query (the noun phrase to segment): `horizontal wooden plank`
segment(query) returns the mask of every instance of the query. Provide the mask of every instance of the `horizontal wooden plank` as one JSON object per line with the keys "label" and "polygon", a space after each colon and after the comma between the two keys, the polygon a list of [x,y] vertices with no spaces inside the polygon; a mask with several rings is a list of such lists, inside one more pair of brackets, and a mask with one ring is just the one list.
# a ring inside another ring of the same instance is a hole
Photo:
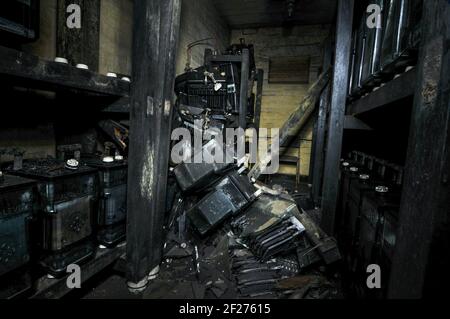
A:
{"label": "horizontal wooden plank", "polygon": [[416,70],[413,69],[400,75],[398,78],[394,79],[378,89],[370,93],[366,96],[350,104],[347,109],[347,115],[357,115],[392,103],[408,97],[413,96],[416,84]]}
{"label": "horizontal wooden plank", "polygon": [[70,65],[45,60],[33,55],[12,49],[0,46],[0,78],[4,83],[23,87],[55,91],[68,90],[73,90],[91,94],[122,97],[128,96],[130,88],[130,83],[122,80],[101,75],[88,70],[80,69]]}
{"label": "horizontal wooden plank", "polygon": [[[96,256],[85,264],[81,266],[81,278],[82,284],[115,262],[125,254],[125,245],[120,245],[122,246],[110,249],[99,249],[96,254]],[[72,290],[68,288],[66,282],[67,280],[67,276],[59,279],[50,279],[45,276],[37,280],[36,287],[36,292],[30,299],[58,299],[69,293]]]}

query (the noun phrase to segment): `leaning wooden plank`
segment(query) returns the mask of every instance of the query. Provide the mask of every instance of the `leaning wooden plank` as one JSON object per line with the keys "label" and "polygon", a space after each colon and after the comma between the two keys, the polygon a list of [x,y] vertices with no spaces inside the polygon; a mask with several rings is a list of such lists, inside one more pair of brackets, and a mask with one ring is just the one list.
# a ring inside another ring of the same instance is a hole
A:
{"label": "leaning wooden plank", "polygon": [[[286,145],[293,137],[297,136],[306,123],[316,107],[318,101],[322,92],[329,80],[330,69],[322,74],[316,82],[312,86],[298,107],[291,115],[280,130],[278,136],[274,137],[279,139],[279,145]],[[261,174],[263,174],[266,168],[271,162],[273,158],[280,156],[280,151],[271,149],[266,155],[259,159],[257,164],[253,167],[248,176],[251,178],[258,179]]]}

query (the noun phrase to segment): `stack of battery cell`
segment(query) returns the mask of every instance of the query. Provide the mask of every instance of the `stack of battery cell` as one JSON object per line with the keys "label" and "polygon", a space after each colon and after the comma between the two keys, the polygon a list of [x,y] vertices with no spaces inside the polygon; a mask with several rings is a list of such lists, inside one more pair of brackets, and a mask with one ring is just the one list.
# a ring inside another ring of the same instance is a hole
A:
{"label": "stack of battery cell", "polygon": [[262,261],[267,261],[277,254],[290,252],[296,248],[298,238],[306,229],[295,216],[286,216],[276,222],[270,226],[259,231],[247,237],[247,241],[252,252]]}
{"label": "stack of battery cell", "polygon": [[418,47],[420,40],[420,24],[422,13],[423,0],[386,0],[384,9],[385,27],[381,51],[381,69],[383,73],[391,73],[400,68],[412,63],[416,57]]}
{"label": "stack of battery cell", "polygon": [[279,196],[264,194],[241,216],[232,222],[232,226],[234,231],[246,244],[255,256],[262,261],[267,261],[275,256],[289,253],[295,250],[299,238],[306,229],[297,218],[299,211],[296,204],[292,199],[284,198]]}
{"label": "stack of battery cell", "polygon": [[94,208],[97,194],[96,187],[96,180],[97,170],[83,165],[69,168],[64,161],[54,159],[26,160],[22,168],[14,170],[12,167],[8,172],[14,175],[37,180],[37,222],[35,226],[36,242],[42,265],[48,273],[54,276],[65,275],[67,266],[74,263],[81,263],[94,255],[95,249],[93,240],[94,228]]}
{"label": "stack of battery cell", "polygon": [[[343,206],[341,242],[346,261],[351,270],[356,274],[357,282],[361,281],[366,275],[367,266],[371,264],[382,264],[389,269],[395,237],[396,222],[400,201],[400,191],[403,173],[403,169],[399,166],[363,153],[353,152],[348,161],[344,162],[342,171],[343,181]],[[363,284],[355,284],[359,295],[364,296],[373,295]]]}
{"label": "stack of battery cell", "polygon": [[[420,33],[422,12],[423,0],[377,0],[364,3],[378,6],[381,14],[371,21],[371,17],[364,9],[364,14],[359,18],[360,22],[353,34],[350,70],[349,95],[352,100],[368,92],[381,83],[390,79],[397,73],[402,72],[407,66],[414,65],[417,57],[418,48],[421,37]],[[371,22],[375,22],[372,28]]]}
{"label": "stack of battery cell", "polygon": [[[208,48],[205,52],[205,62],[203,66],[195,69],[191,69],[177,77],[175,81],[175,91],[177,95],[177,103],[178,107],[185,106],[197,108],[203,110],[208,114],[205,117],[206,121],[214,126],[220,124],[224,127],[239,127],[239,119],[244,117],[248,120],[247,124],[252,123],[255,113],[255,100],[254,95],[250,95],[245,108],[247,114],[240,114],[240,104],[241,86],[253,87],[253,77],[256,71],[253,45],[247,45],[243,42],[231,46],[222,53],[219,57]],[[241,75],[243,65],[241,59],[244,48],[249,50],[249,65],[243,66],[248,68],[249,78],[245,79],[246,83],[242,83]]]}

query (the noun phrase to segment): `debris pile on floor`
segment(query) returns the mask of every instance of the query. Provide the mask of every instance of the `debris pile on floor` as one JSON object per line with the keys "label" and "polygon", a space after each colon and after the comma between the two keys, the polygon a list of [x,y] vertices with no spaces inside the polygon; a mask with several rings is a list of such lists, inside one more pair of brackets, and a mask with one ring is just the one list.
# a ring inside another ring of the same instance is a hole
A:
{"label": "debris pile on floor", "polygon": [[[272,189],[258,182],[253,182],[244,174],[245,170],[233,165],[216,169],[212,167],[216,164],[183,164],[171,171],[180,188],[174,187],[174,203],[171,208],[167,224],[167,235],[164,250],[164,258],[158,278],[154,280],[146,293],[146,298],[265,298],[310,298],[315,299],[339,297],[338,280],[333,266],[340,260],[340,255],[335,241],[321,230],[307,213],[298,207],[294,198],[280,188]],[[205,179],[205,174],[211,177]]]}
{"label": "debris pile on floor", "polygon": [[[226,53],[233,59],[217,62],[205,58],[205,65],[177,77],[175,88],[177,99],[172,127],[184,129],[183,140],[173,145],[171,161],[168,190],[168,209],[166,227],[167,236],[164,251],[164,259],[159,276],[152,283],[146,297],[219,298],[330,298],[336,296],[335,280],[332,268],[340,258],[336,242],[325,234],[308,215],[296,204],[308,203],[309,196],[285,191],[282,187],[270,187],[256,181],[279,151],[275,149],[258,159],[258,163],[250,167],[246,152],[246,136],[235,136],[230,140],[227,129],[240,128],[244,133],[247,128],[254,128],[256,112],[252,100],[248,98],[248,104],[238,95],[252,88],[256,69],[254,63],[234,63],[236,57],[248,54],[253,62],[253,46],[242,43]],[[329,79],[326,71],[312,87],[297,109],[280,131],[280,144],[288,142],[289,137],[299,132],[301,120],[315,104]],[[249,68],[248,80],[238,72]]]}

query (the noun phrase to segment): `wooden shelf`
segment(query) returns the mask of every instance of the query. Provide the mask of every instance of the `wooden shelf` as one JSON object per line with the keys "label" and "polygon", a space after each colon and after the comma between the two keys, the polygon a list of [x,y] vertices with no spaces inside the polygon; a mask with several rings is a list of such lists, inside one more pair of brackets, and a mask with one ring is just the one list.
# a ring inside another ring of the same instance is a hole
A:
{"label": "wooden shelf", "polygon": [[[110,249],[98,249],[94,258],[81,266],[81,275],[82,284],[121,258],[125,253],[125,245],[122,246]],[[36,285],[36,291],[30,299],[58,299],[72,291],[66,285],[67,276],[59,279],[50,279],[45,276],[37,280]]]}
{"label": "wooden shelf", "polygon": [[415,88],[417,83],[416,68],[402,74],[398,77],[387,83],[382,87],[375,91],[373,91],[366,96],[348,105],[347,110],[347,115],[358,115],[389,104],[414,95]]}
{"label": "wooden shelf", "polygon": [[9,85],[15,85],[30,88],[54,91],[75,91],[79,93],[115,97],[123,97],[128,96],[130,88],[130,83],[122,80],[101,75],[88,70],[79,69],[73,66],[66,64],[43,60],[36,56],[12,49],[0,46],[0,80]]}
{"label": "wooden shelf", "polygon": [[129,114],[130,110],[130,101],[129,97],[123,97],[113,102],[101,111],[107,113],[125,114]]}

